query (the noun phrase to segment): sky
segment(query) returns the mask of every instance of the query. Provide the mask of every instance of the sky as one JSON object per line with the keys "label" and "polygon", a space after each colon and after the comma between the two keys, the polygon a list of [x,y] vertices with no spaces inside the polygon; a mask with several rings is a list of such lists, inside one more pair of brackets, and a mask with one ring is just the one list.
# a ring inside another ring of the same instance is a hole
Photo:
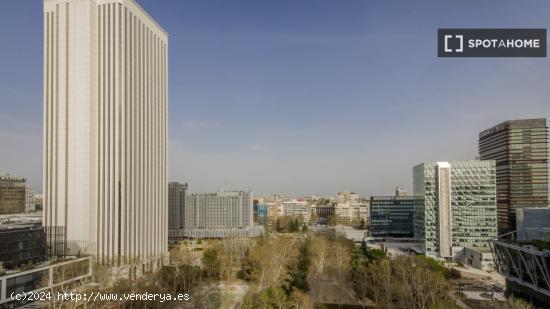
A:
{"label": "sky", "polygon": [[[550,58],[437,58],[437,28],[550,28],[550,1],[444,1],[289,0],[136,0],[169,34],[169,181],[189,182],[191,191],[252,190],[255,195],[276,193],[287,196],[332,195],[347,189],[365,196],[391,194],[397,185],[412,190],[412,167],[422,162],[473,159],[477,156],[477,138],[480,131],[506,120],[526,118],[550,118]],[[26,177],[30,185],[40,191],[42,186],[43,28],[42,0],[2,0],[0,18],[0,171]]]}

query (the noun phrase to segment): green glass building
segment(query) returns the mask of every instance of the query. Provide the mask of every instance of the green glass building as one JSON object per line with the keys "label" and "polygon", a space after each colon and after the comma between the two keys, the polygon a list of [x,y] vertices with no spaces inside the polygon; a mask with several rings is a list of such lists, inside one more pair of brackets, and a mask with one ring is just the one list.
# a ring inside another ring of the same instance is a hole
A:
{"label": "green glass building", "polygon": [[413,193],[416,198],[414,225],[414,235],[419,247],[420,251],[431,257],[449,259],[456,258],[461,252],[464,247],[489,247],[488,240],[497,236],[496,188],[495,161],[491,160],[483,161],[472,160],[468,161],[432,162],[416,165],[413,170]]}

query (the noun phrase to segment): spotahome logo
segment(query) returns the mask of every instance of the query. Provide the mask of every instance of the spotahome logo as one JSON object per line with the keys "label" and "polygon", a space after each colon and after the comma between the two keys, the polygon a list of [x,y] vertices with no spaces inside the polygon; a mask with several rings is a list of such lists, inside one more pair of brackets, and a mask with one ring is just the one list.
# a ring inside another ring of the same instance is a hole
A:
{"label": "spotahome logo", "polygon": [[438,29],[438,57],[546,57],[546,51],[547,47],[546,38],[546,29]]}

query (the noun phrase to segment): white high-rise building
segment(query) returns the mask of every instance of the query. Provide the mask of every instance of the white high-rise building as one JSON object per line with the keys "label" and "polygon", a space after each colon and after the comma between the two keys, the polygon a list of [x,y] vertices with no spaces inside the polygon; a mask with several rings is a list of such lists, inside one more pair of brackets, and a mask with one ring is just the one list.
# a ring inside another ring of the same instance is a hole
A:
{"label": "white high-rise building", "polygon": [[134,0],[44,0],[44,209],[43,213],[45,226],[65,226],[69,254],[83,253],[97,256],[98,262],[109,265],[133,264],[145,267],[157,267],[167,254],[167,126],[167,63],[168,35]]}
{"label": "white high-rise building", "polygon": [[466,161],[428,162],[417,165],[413,170],[413,189],[415,198],[414,231],[419,250],[429,256],[437,258],[449,259],[458,258],[462,253],[465,247],[489,247],[489,241],[497,236],[496,188],[495,161],[491,160],[470,160]]}

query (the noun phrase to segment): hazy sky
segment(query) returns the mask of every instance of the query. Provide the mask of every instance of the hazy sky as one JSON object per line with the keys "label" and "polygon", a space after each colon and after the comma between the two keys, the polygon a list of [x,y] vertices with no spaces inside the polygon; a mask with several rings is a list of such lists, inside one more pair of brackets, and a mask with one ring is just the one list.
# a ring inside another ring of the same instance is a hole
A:
{"label": "hazy sky", "polygon": [[[550,1],[393,1],[225,0],[137,0],[170,33],[169,66],[170,73],[169,128],[169,181],[187,181],[193,191],[212,191],[220,189],[250,189],[256,194],[279,193],[285,195],[334,195],[337,191],[352,190],[364,195],[390,194],[395,186],[412,187],[412,166],[424,161],[472,159],[477,155],[477,133],[504,120],[519,118],[550,117],[550,58],[496,59],[436,58],[436,28],[470,28],[493,27],[522,28],[550,28]],[[40,189],[42,185],[42,63],[43,25],[41,0],[3,0],[0,16],[0,170],[27,177],[31,185]]]}

